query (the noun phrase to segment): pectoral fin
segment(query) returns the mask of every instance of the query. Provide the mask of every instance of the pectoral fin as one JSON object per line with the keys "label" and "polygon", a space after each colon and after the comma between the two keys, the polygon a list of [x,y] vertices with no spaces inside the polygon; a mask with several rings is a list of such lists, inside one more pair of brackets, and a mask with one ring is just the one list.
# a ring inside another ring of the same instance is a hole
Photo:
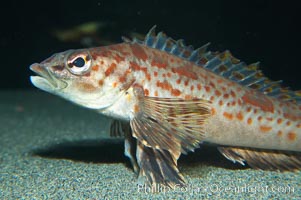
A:
{"label": "pectoral fin", "polygon": [[187,153],[187,151],[192,151],[199,146],[203,139],[204,133],[203,127],[206,120],[211,114],[209,102],[201,99],[188,100],[167,98],[143,97],[140,103],[140,110],[131,122],[131,127],[133,131],[133,136],[137,138],[143,145],[156,149],[169,151],[176,160],[181,153]]}

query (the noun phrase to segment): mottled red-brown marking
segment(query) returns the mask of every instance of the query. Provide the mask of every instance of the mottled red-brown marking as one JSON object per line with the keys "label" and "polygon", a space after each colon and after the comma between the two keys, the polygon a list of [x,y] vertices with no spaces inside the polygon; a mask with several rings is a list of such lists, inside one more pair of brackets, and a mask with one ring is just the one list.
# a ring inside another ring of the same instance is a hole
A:
{"label": "mottled red-brown marking", "polygon": [[271,131],[272,129],[272,127],[268,126],[260,126],[260,130],[265,133]]}
{"label": "mottled red-brown marking", "polygon": [[233,118],[233,114],[226,112],[224,112],[223,115],[224,117],[230,120],[234,119]]}
{"label": "mottled red-brown marking", "polygon": [[207,79],[207,77],[204,73],[200,73],[198,74],[201,78],[206,79]]}
{"label": "mottled red-brown marking", "polygon": [[158,76],[158,72],[156,71],[154,71],[154,76],[157,77]]}
{"label": "mottled red-brown marking", "polygon": [[243,116],[241,112],[239,112],[236,114],[236,118],[241,121],[243,120]]}
{"label": "mottled red-brown marking", "polygon": [[235,92],[231,90],[230,93],[230,94],[234,99],[236,96]]}
{"label": "mottled red-brown marking", "polygon": [[218,84],[220,84],[224,81],[220,78],[218,78],[217,81]]}
{"label": "mottled red-brown marking", "polygon": [[120,52],[124,51],[124,45],[120,44],[115,44],[117,45],[113,45],[107,46],[109,49],[115,51]]}
{"label": "mottled red-brown marking", "polygon": [[151,79],[151,75],[150,74],[146,72],[145,75],[148,81],[152,80]]}
{"label": "mottled red-brown marking", "polygon": [[190,78],[194,80],[197,80],[198,78],[196,74],[192,71],[192,67],[191,65],[187,65],[189,66],[181,67],[173,68],[171,69],[173,73],[176,73],[180,75],[180,76],[184,76],[188,78]]}
{"label": "mottled red-brown marking", "polygon": [[102,86],[104,82],[103,81],[102,79],[98,81],[98,85],[101,86]]}
{"label": "mottled red-brown marking", "polygon": [[227,86],[231,87],[235,85],[235,83],[231,81],[227,83]]}
{"label": "mottled red-brown marking", "polygon": [[199,84],[197,84],[197,89],[200,90],[201,90],[201,85]]}
{"label": "mottled red-brown marking", "polygon": [[124,76],[120,76],[119,79],[120,82],[123,83],[126,81],[126,77]]}
{"label": "mottled red-brown marking", "polygon": [[181,94],[180,90],[176,89],[172,89],[171,92],[172,95],[176,96],[180,96]]}
{"label": "mottled red-brown marking", "polygon": [[90,54],[93,60],[96,60],[99,55],[98,54],[96,51],[91,51]]}
{"label": "mottled red-brown marking", "polygon": [[206,92],[210,92],[210,87],[208,86],[204,86]]}
{"label": "mottled red-brown marking", "polygon": [[211,108],[211,114],[214,115],[216,114],[216,110],[213,108]]}
{"label": "mottled red-brown marking", "polygon": [[295,141],[297,136],[296,137],[296,133],[292,132],[289,132],[287,135],[288,140],[291,141]]}
{"label": "mottled red-brown marking", "polygon": [[56,66],[52,66],[52,69],[55,71],[63,71],[65,69],[63,65],[54,65]]}
{"label": "mottled red-brown marking", "polygon": [[260,121],[264,118],[262,116],[258,116],[257,119],[259,121]]}
{"label": "mottled red-brown marking", "polygon": [[194,89],[194,85],[191,85],[190,90],[193,91]]}
{"label": "mottled red-brown marking", "polygon": [[167,66],[167,64],[162,62],[160,62],[153,60],[151,63],[152,66],[159,68],[165,69]]}
{"label": "mottled red-brown marking", "polygon": [[187,86],[188,86],[189,82],[188,78],[187,80],[184,81],[184,85]]}
{"label": "mottled red-brown marking", "polygon": [[211,81],[210,80],[209,86],[212,86],[210,87],[215,88],[215,84]]}
{"label": "mottled red-brown marking", "polygon": [[130,47],[134,56],[137,58],[142,60],[145,61],[149,58],[148,57],[143,48],[137,44],[132,44],[134,45],[130,45]]}
{"label": "mottled red-brown marking", "polygon": [[251,107],[247,107],[247,111],[246,109],[247,112],[251,112],[252,108],[251,110]]}
{"label": "mottled red-brown marking", "polygon": [[112,63],[105,72],[105,75],[108,76],[113,73],[117,66],[115,63]]}
{"label": "mottled red-brown marking", "polygon": [[161,88],[163,89],[171,92],[171,95],[175,96],[179,96],[181,95],[181,91],[177,89],[174,89],[170,83],[165,80],[164,82],[158,81],[156,82],[156,86]]}
{"label": "mottled red-brown marking", "polygon": [[137,113],[139,112],[139,107],[136,103],[134,106],[134,112]]}
{"label": "mottled red-brown marking", "polygon": [[223,98],[228,99],[229,98],[229,94],[225,94],[224,93]]}
{"label": "mottled red-brown marking", "polygon": [[82,90],[91,92],[96,90],[96,86],[95,88],[92,84],[88,83],[83,82],[79,83],[79,86]]}
{"label": "mottled red-brown marking", "polygon": [[219,90],[215,90],[215,94],[217,97],[221,96],[221,92]]}
{"label": "mottled red-brown marking", "polygon": [[185,95],[184,99],[187,100],[193,99],[192,98],[192,96],[190,95]]}
{"label": "mottled red-brown marking", "polygon": [[149,96],[149,90],[148,89],[144,89],[144,94],[147,96]]}
{"label": "mottled red-brown marking", "polygon": [[126,82],[127,80],[128,74],[132,73],[131,72],[131,69],[127,69],[122,76],[119,77],[119,81],[122,83]]}
{"label": "mottled red-brown marking", "polygon": [[168,91],[172,89],[172,87],[170,83],[165,80],[164,82],[159,81],[158,80],[156,84],[157,86],[158,87],[159,87],[165,90],[169,90]]}
{"label": "mottled red-brown marking", "polygon": [[288,113],[284,113],[283,116],[287,119],[294,121],[298,120],[298,117],[295,115]]}
{"label": "mottled red-brown marking", "polygon": [[274,112],[274,107],[272,102],[264,95],[258,92],[250,93],[246,92],[242,98],[242,99],[244,102],[244,103],[252,105],[260,108],[261,110],[269,112]]}
{"label": "mottled red-brown marking", "polygon": [[176,82],[178,84],[182,83],[181,82],[181,79],[177,79]]}
{"label": "mottled red-brown marking", "polygon": [[147,79],[148,80],[150,81],[151,80],[151,76],[148,72],[147,68],[145,67],[143,67],[134,62],[130,62],[130,64],[133,70],[136,71],[143,71]]}
{"label": "mottled red-brown marking", "polygon": [[247,121],[247,122],[250,126],[252,123],[252,118],[248,118]]}
{"label": "mottled red-brown marking", "polygon": [[281,137],[283,133],[282,132],[280,129],[277,133],[277,136],[280,137]]}
{"label": "mottled red-brown marking", "polygon": [[90,53],[93,59],[95,60],[99,57],[112,57],[112,52],[109,50],[105,48],[100,48],[102,49],[96,49],[92,51],[90,51]]}
{"label": "mottled red-brown marking", "polygon": [[119,63],[126,60],[125,59],[125,58],[120,56],[120,55],[117,54],[113,56],[113,57],[117,63]]}
{"label": "mottled red-brown marking", "polygon": [[95,66],[92,66],[91,70],[92,68],[92,71],[98,71],[99,70],[99,66],[97,65],[93,65]]}
{"label": "mottled red-brown marking", "polygon": [[91,73],[92,72],[87,72],[89,73],[86,73],[82,76],[89,77],[90,77]]}
{"label": "mottled red-brown marking", "polygon": [[133,69],[133,70],[137,71],[141,70],[142,67],[136,63],[134,62],[130,62],[130,64]]}
{"label": "mottled red-brown marking", "polygon": [[155,91],[154,93],[154,97],[155,95],[157,98],[158,94],[158,91]]}

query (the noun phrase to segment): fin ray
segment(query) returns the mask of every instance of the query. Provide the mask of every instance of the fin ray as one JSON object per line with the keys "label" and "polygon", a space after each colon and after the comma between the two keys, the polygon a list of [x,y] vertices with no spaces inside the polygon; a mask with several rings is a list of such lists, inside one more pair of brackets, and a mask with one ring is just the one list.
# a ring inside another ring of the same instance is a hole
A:
{"label": "fin ray", "polygon": [[227,50],[223,52],[215,52],[207,51],[208,43],[201,47],[202,48],[195,49],[191,46],[186,46],[183,39],[177,40],[177,41],[169,37],[163,32],[156,34],[155,30],[156,26],[153,26],[146,36],[144,41],[139,41],[135,38],[131,41],[124,39],[125,42],[130,43],[136,43],[161,50],[169,53],[192,62],[213,72],[238,83],[251,88],[256,89],[263,93],[273,97],[278,98],[283,101],[288,101],[297,103],[301,103],[301,93],[297,91],[292,91],[282,86],[279,81],[273,81],[265,77],[259,69],[259,62],[248,65],[236,58]]}
{"label": "fin ray", "polygon": [[219,147],[218,150],[228,159],[234,162],[237,162],[243,165],[245,161],[251,168],[257,169],[268,170],[293,171],[301,168],[301,154],[297,152],[290,152],[271,150],[265,150],[248,148],[226,147]]}
{"label": "fin ray", "polygon": [[133,131],[133,136],[144,143],[144,145],[154,148],[167,150],[174,154],[175,159],[179,157],[180,153],[187,153],[187,151],[192,151],[196,148],[198,148],[203,138],[203,126],[206,120],[211,114],[209,102],[200,99],[188,100],[163,98],[149,97],[143,97],[141,104],[141,110],[131,122],[131,126]]}
{"label": "fin ray", "polygon": [[176,161],[173,157],[168,151],[164,150],[158,150],[148,147],[144,146],[142,143],[138,142],[137,151],[137,161],[140,168],[139,177],[139,182],[147,183],[151,184],[163,184],[171,187],[176,184],[185,185],[185,181],[183,176],[179,172]]}
{"label": "fin ray", "polygon": [[112,120],[110,128],[110,136],[113,137],[124,137],[125,134],[123,128],[123,123],[121,121],[117,120]]}

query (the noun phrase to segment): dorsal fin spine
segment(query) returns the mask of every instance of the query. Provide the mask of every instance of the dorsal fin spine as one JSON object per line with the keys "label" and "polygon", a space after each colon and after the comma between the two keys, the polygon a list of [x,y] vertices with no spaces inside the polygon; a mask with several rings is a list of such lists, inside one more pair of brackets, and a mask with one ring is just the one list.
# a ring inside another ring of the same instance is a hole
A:
{"label": "dorsal fin spine", "polygon": [[259,62],[247,65],[236,58],[227,50],[222,53],[207,51],[208,43],[197,49],[195,49],[191,46],[186,46],[182,39],[176,41],[169,37],[165,33],[159,32],[156,36],[155,30],[156,26],[153,26],[146,36],[143,42],[134,38],[132,41],[124,39],[125,42],[130,43],[136,43],[161,50],[187,60],[195,63],[195,64],[205,68],[219,75],[234,81],[245,86],[250,87],[270,96],[278,98],[283,101],[288,101],[295,102],[299,104],[301,103],[301,91],[292,91],[284,88],[280,85],[281,81],[273,81],[265,77],[258,68]]}
{"label": "dorsal fin spine", "polygon": [[162,51],[163,46],[164,46],[166,41],[166,37],[164,37],[162,32],[160,32],[158,36],[158,37],[155,48],[161,49]]}

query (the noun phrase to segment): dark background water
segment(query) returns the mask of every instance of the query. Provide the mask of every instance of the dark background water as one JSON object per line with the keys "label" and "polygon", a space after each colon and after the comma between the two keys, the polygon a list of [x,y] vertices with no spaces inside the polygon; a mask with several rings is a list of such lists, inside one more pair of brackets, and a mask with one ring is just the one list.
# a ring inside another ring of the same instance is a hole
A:
{"label": "dark background water", "polygon": [[300,8],[298,1],[247,0],[241,1],[212,0],[208,1],[184,1],[176,0],[172,1],[150,0],[146,1],[98,0],[32,1],[22,1],[12,0],[1,3],[0,54],[1,61],[0,66],[1,72],[0,89],[34,88],[29,81],[30,72],[28,68],[30,64],[41,61],[54,53],[73,48],[82,48],[83,46],[78,42],[65,43],[54,37],[51,33],[54,29],[62,29],[72,27],[87,22],[96,21],[108,24],[103,33],[113,42],[121,42],[120,36],[134,32],[145,33],[156,23],[158,31],[163,30],[170,36],[176,39],[184,38],[187,44],[191,44],[197,47],[211,41],[211,50],[221,50],[229,49],[238,58],[247,63],[261,61],[261,68],[267,76],[274,80],[282,79],[286,85],[296,89],[301,89],[300,73],[300,32]]}

